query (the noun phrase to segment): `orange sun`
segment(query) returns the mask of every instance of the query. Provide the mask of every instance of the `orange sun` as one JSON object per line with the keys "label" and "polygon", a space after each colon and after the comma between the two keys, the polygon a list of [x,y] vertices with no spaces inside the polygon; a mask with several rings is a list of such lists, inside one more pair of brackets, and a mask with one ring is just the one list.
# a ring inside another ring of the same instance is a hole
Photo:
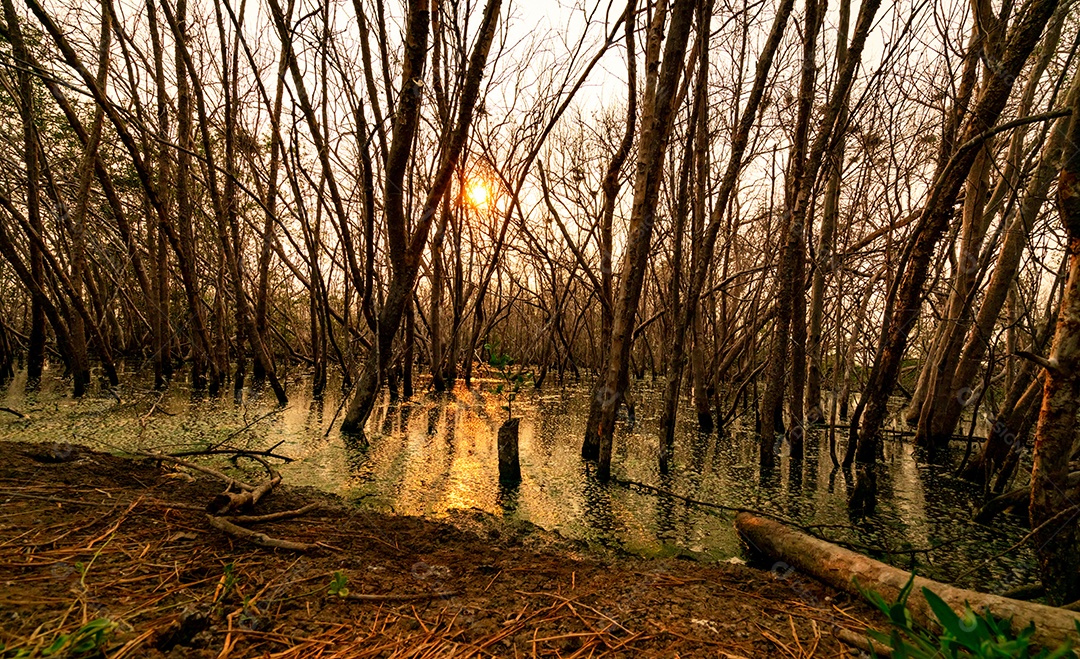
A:
{"label": "orange sun", "polygon": [[471,205],[477,208],[485,208],[488,204],[491,197],[491,191],[487,183],[483,180],[475,179],[470,182],[466,188],[466,198]]}

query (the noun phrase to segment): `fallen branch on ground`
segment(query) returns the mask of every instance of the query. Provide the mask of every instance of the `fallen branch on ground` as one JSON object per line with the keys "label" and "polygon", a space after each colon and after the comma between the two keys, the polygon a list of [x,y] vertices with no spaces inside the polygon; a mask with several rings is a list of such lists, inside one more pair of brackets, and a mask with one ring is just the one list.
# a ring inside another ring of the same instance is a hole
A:
{"label": "fallen branch on ground", "polygon": [[884,659],[891,659],[893,650],[865,636],[842,627],[834,627],[833,634],[840,642],[844,644],[862,651]]}
{"label": "fallen branch on ground", "polygon": [[[317,502],[298,509],[261,515],[242,515],[234,516],[228,514],[241,510],[249,511],[282,482],[282,477],[264,458],[269,456],[277,445],[265,452],[253,451],[236,451],[231,453],[241,454],[260,463],[267,470],[268,478],[256,486],[251,485],[211,468],[170,455],[148,452],[139,452],[143,456],[189,468],[212,476],[226,483],[226,490],[212,499],[205,509],[210,525],[227,534],[264,547],[304,552],[317,549],[319,545],[282,540],[241,526],[237,523],[257,523],[293,518],[320,507]],[[228,453],[229,451],[213,448],[214,453]]]}
{"label": "fallen branch on ground", "polygon": [[322,508],[322,504],[318,503],[312,503],[298,509],[260,515],[235,515],[227,517],[230,521],[238,523],[258,523],[285,520],[301,516],[309,512]]}
{"label": "fallen branch on ground", "polygon": [[381,594],[365,594],[349,593],[343,596],[335,596],[342,599],[373,602],[396,602],[421,601],[433,599],[443,599],[461,595],[460,591],[437,591],[435,592],[397,595],[391,594],[379,595]]}
{"label": "fallen branch on ground", "polygon": [[271,537],[263,533],[251,530],[237,525],[225,518],[208,514],[207,518],[211,526],[235,537],[246,540],[263,547],[282,549],[304,552],[316,549],[318,545],[283,540]]}
{"label": "fallen branch on ground", "polygon": [[237,494],[227,491],[216,496],[207,507],[207,512],[218,515],[242,509],[249,510],[281,482],[282,478],[278,473],[271,470],[271,477],[253,489],[243,491]]}
{"label": "fallen branch on ground", "polygon": [[255,486],[250,485],[211,468],[168,455],[161,454],[150,452],[137,452],[137,454],[157,460],[169,462],[213,476],[226,483],[227,487],[234,487],[241,490],[251,491],[256,489]]}

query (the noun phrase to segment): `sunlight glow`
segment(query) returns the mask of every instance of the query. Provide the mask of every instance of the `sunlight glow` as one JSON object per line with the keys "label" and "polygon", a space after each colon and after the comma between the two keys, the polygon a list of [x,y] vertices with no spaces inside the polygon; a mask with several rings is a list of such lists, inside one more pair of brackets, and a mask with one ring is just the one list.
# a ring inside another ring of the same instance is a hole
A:
{"label": "sunlight glow", "polygon": [[491,192],[487,182],[479,179],[475,179],[470,181],[466,188],[466,197],[470,205],[476,208],[486,208],[489,202],[491,196]]}

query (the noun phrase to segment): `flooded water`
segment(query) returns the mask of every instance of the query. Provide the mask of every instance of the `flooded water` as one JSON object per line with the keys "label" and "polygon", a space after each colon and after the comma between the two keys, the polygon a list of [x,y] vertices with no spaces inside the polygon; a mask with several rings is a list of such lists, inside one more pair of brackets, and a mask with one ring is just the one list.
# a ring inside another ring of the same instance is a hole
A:
{"label": "flooded water", "polygon": [[[582,385],[523,392],[514,403],[514,414],[520,417],[521,484],[509,489],[498,484],[496,433],[506,414],[491,382],[477,381],[472,391],[461,388],[447,395],[419,394],[408,402],[382,402],[369,422],[367,447],[347,442],[337,433],[340,394],[312,400],[305,382],[291,382],[289,406],[276,411],[270,392],[251,394],[238,406],[230,396],[193,401],[183,388],[175,385],[168,394],[133,388],[71,400],[64,382],[46,381],[36,393],[27,393],[19,380],[0,392],[0,405],[26,413],[26,420],[0,411],[0,437],[15,440],[83,443],[111,451],[193,449],[228,442],[231,446],[261,448],[278,445],[277,452],[296,459],[282,470],[286,483],[318,487],[361,505],[403,514],[441,517],[457,509],[472,509],[531,523],[570,538],[646,555],[685,555],[708,560],[725,560],[743,555],[729,513],[687,503],[677,498],[597,482],[579,454],[590,392]],[[762,482],[758,472],[756,438],[737,426],[722,434],[700,435],[689,418],[680,421],[673,472],[661,477],[656,460],[659,394],[647,384],[636,386],[636,424],[621,423],[614,448],[613,475],[651,485],[694,499],[774,513],[906,569],[914,565],[922,575],[947,581],[1009,548],[1025,531],[1006,520],[989,529],[970,522],[981,493],[950,475],[958,455],[947,456],[948,466],[918,463],[909,444],[887,441],[878,478],[879,498],[875,514],[854,520],[847,507],[848,477],[832,468],[825,431],[809,433],[805,459],[798,465],[784,456],[774,478]],[[1033,556],[1023,550],[1011,552],[963,580],[963,586],[999,591],[1035,581]]]}

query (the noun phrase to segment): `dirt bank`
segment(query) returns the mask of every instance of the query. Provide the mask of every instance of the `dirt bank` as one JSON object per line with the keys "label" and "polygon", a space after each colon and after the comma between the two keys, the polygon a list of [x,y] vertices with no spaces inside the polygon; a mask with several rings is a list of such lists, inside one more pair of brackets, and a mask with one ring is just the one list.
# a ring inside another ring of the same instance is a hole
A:
{"label": "dirt bank", "polygon": [[[838,625],[860,632],[870,609],[780,566],[772,572],[736,565],[698,563],[679,559],[649,560],[591,551],[523,524],[505,524],[479,514],[462,513],[450,523],[360,510],[315,491],[280,487],[259,504],[259,514],[292,509],[317,501],[323,507],[296,519],[259,524],[257,529],[276,538],[321,545],[306,554],[257,547],[210,527],[202,508],[223,489],[220,482],[192,470],[72,447],[8,442],[0,445],[0,640],[7,648],[0,656],[36,656],[55,643],[101,649],[107,657],[430,657],[438,656],[561,657],[616,656],[711,657],[848,656],[831,631]],[[359,601],[327,593],[343,586]]]}

